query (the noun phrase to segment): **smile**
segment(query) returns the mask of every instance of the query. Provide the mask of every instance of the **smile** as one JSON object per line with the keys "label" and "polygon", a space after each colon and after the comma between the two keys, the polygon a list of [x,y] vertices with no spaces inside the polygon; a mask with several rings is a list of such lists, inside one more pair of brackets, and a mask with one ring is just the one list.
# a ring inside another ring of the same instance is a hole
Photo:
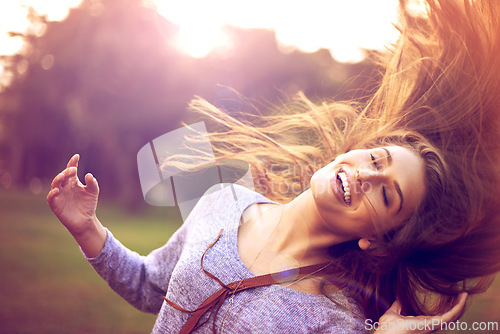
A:
{"label": "smile", "polygon": [[344,198],[344,202],[348,205],[352,204],[351,203],[351,189],[348,182],[348,178],[347,175],[343,169],[340,169],[337,175],[337,181],[340,185],[340,189],[342,190]]}

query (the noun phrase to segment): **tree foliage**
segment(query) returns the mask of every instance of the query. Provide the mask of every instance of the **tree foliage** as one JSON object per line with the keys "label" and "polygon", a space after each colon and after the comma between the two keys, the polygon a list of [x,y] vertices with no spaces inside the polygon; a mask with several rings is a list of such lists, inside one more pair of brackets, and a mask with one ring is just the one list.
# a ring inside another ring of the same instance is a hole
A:
{"label": "tree foliage", "polygon": [[[136,167],[136,155],[139,149],[150,140],[180,126],[181,121],[189,122],[190,116],[185,112],[188,101],[196,94],[231,111],[244,111],[245,104],[231,89],[250,99],[271,104],[301,89],[311,96],[332,98],[349,92],[363,84],[373,71],[371,66],[364,64],[346,66],[336,63],[325,50],[310,55],[297,52],[286,54],[280,52],[273,33],[265,30],[245,30],[232,27],[227,28],[233,39],[233,48],[213,52],[205,58],[197,59],[185,55],[175,47],[175,38],[178,28],[138,0],[84,0],[79,8],[72,9],[65,21],[49,22],[43,17],[31,12],[33,31],[23,35],[27,46],[21,53],[2,59],[7,65],[6,71],[13,76],[10,84],[0,92],[0,174],[9,175],[15,185],[25,185],[35,178],[48,182],[64,165],[65,161],[75,152],[81,153],[84,172],[90,171],[99,179],[103,195],[119,197],[129,203],[142,202]],[[354,80],[345,80],[358,75]]]}

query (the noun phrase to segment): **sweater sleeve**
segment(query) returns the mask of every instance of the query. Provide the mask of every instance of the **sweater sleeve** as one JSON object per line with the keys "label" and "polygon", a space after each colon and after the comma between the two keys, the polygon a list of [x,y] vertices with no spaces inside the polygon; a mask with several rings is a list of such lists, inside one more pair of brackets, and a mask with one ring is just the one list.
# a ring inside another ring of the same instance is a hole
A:
{"label": "sweater sleeve", "polygon": [[184,224],[176,231],[164,246],[153,251],[148,256],[142,256],[128,249],[113,237],[112,233],[108,230],[105,246],[95,258],[86,258],[96,271],[108,284],[118,294],[139,310],[152,313],[158,313],[160,309],[174,268],[178,260],[184,244],[185,231]]}

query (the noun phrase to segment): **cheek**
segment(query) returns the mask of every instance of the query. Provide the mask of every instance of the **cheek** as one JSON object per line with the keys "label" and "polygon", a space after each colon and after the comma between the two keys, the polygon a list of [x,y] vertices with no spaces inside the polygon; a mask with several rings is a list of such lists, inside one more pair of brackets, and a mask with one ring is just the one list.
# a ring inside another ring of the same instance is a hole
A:
{"label": "cheek", "polygon": [[318,198],[320,197],[329,196],[332,192],[330,184],[329,174],[326,167],[317,171],[311,178],[310,187],[314,196]]}
{"label": "cheek", "polygon": [[386,218],[376,213],[369,201],[368,196],[365,196],[360,202],[359,206],[356,208],[352,214],[352,218],[353,220],[359,228],[361,233],[360,236],[362,237],[369,236],[373,236],[378,228],[383,225]]}
{"label": "cheek", "polygon": [[317,182],[311,183],[311,189],[315,198],[324,198],[330,196],[331,192],[328,186],[328,182],[325,182],[325,180],[317,180]]}

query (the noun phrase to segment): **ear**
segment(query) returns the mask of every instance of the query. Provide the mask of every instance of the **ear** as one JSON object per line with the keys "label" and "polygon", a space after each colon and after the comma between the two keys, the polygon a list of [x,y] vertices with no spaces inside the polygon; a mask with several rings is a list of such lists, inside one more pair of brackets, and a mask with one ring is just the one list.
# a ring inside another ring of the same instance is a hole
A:
{"label": "ear", "polygon": [[365,238],[361,238],[358,242],[358,246],[363,250],[367,250],[369,249],[371,245],[371,241],[369,239]]}
{"label": "ear", "polygon": [[361,238],[358,242],[358,246],[364,251],[371,250],[371,252],[373,255],[380,256],[386,256],[389,255],[385,252],[381,250],[374,249],[374,243],[373,245],[374,240],[373,239]]}

